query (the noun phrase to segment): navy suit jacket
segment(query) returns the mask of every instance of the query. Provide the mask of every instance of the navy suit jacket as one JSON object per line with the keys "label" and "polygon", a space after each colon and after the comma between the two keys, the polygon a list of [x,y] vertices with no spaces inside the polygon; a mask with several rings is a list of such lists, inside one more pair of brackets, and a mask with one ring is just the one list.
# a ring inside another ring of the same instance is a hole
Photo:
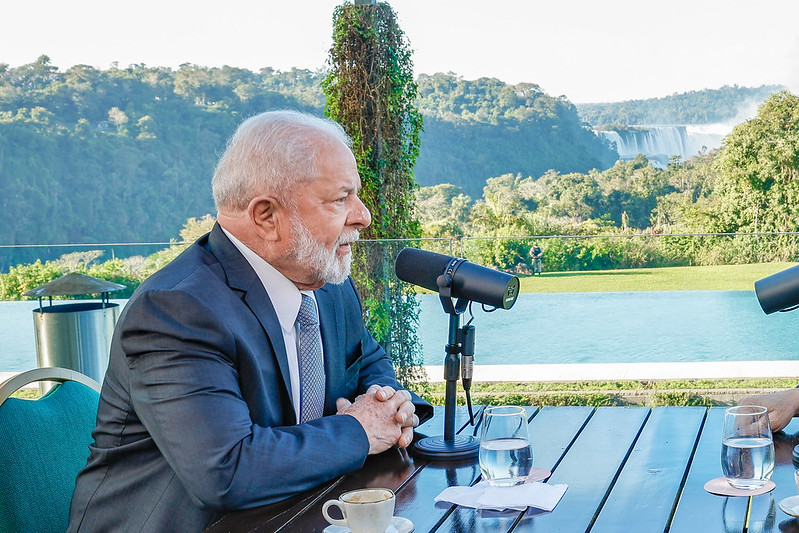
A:
{"label": "navy suit jacket", "polygon": [[[69,531],[201,531],[226,511],[274,503],[362,466],[369,450],[367,435],[352,416],[327,416],[298,426],[292,404],[286,352],[282,332],[273,307],[256,273],[217,225],[170,264],[143,283],[128,302],[115,329],[108,368],[103,385],[93,443],[86,466],[79,475],[72,501]],[[358,295],[351,278],[341,286],[327,285],[316,291],[323,340],[326,378],[325,415],[334,415],[337,397],[353,398],[374,383],[399,387],[388,357],[364,327]],[[432,415],[432,408],[414,395],[418,415],[423,419]]]}

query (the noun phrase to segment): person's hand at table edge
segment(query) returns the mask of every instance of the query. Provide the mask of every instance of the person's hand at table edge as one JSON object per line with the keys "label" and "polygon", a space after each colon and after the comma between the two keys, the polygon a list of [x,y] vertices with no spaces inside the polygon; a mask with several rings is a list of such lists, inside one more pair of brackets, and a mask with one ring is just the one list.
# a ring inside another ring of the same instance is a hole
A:
{"label": "person's hand at table edge", "polygon": [[396,420],[400,425],[402,429],[402,435],[397,444],[402,447],[406,447],[410,445],[413,440],[413,429],[419,425],[419,418],[415,413],[416,406],[412,403],[412,396],[408,390],[400,390],[396,391],[390,386],[386,386],[372,385],[367,392],[374,391],[377,399],[385,401],[397,395],[404,395],[407,399],[399,408],[396,414]]}
{"label": "person's hand at table edge", "polygon": [[799,415],[799,389],[796,388],[772,393],[759,394],[747,396],[739,400],[738,405],[756,405],[765,407],[768,409],[770,425],[773,432],[779,431],[788,425],[793,417]]}
{"label": "person's hand at table edge", "polygon": [[358,420],[366,434],[370,444],[369,454],[380,453],[395,445],[406,447],[413,441],[413,429],[419,422],[410,393],[404,390],[396,391],[390,386],[382,387],[373,384],[366,393],[357,397],[353,403],[343,397],[337,400],[337,414],[349,414]]}

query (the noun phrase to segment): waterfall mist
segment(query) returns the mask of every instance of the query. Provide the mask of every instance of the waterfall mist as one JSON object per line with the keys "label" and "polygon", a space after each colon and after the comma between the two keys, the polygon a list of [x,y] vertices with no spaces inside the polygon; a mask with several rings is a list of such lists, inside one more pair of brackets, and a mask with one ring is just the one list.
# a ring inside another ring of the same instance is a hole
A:
{"label": "waterfall mist", "polygon": [[594,130],[595,134],[610,143],[616,150],[621,160],[632,160],[639,154],[645,155],[653,166],[665,168],[671,157],[678,156],[683,160],[721,147],[726,137],[732,130],[735,125],[742,123],[756,116],[758,108],[762,101],[750,99],[738,106],[734,117],[724,122],[705,124],[672,124],[632,125],[616,130]]}
{"label": "waterfall mist", "polygon": [[676,156],[685,159],[720,147],[724,139],[732,130],[732,126],[728,124],[708,124],[706,125],[653,126],[633,126],[627,129],[618,131],[606,131],[596,130],[595,133],[613,145],[622,160],[631,160],[639,154],[644,154],[654,166],[665,167],[671,157]]}

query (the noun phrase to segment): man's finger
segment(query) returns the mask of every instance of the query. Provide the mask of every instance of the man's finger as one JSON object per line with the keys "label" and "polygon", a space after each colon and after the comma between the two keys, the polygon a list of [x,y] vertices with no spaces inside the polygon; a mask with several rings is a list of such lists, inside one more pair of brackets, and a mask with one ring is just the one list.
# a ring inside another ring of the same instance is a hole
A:
{"label": "man's finger", "polygon": [[377,398],[384,401],[389,399],[394,396],[396,391],[390,386],[384,386],[379,389],[376,393]]}
{"label": "man's finger", "polygon": [[352,405],[352,402],[345,398],[341,397],[336,400],[336,407],[339,412],[346,409]]}
{"label": "man's finger", "polygon": [[405,402],[399,406],[396,417],[397,422],[405,426],[412,424],[415,411],[415,406],[409,402]]}
{"label": "man's finger", "polygon": [[413,430],[410,426],[405,428],[403,428],[401,436],[398,440],[398,444],[400,447],[407,448],[413,441]]}

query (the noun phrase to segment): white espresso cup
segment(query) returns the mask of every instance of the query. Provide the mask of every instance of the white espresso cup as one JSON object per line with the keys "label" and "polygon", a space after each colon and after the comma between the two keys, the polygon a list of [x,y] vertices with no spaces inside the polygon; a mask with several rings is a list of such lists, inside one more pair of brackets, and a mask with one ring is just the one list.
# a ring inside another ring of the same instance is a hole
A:
{"label": "white espresso cup", "polygon": [[[329,523],[337,526],[348,527],[352,533],[384,533],[391,524],[394,512],[395,502],[395,495],[390,489],[380,488],[366,488],[346,492],[340,495],[338,499],[328,501],[323,505],[322,514]],[[328,511],[331,506],[339,507],[344,519],[336,519],[331,517]]]}

